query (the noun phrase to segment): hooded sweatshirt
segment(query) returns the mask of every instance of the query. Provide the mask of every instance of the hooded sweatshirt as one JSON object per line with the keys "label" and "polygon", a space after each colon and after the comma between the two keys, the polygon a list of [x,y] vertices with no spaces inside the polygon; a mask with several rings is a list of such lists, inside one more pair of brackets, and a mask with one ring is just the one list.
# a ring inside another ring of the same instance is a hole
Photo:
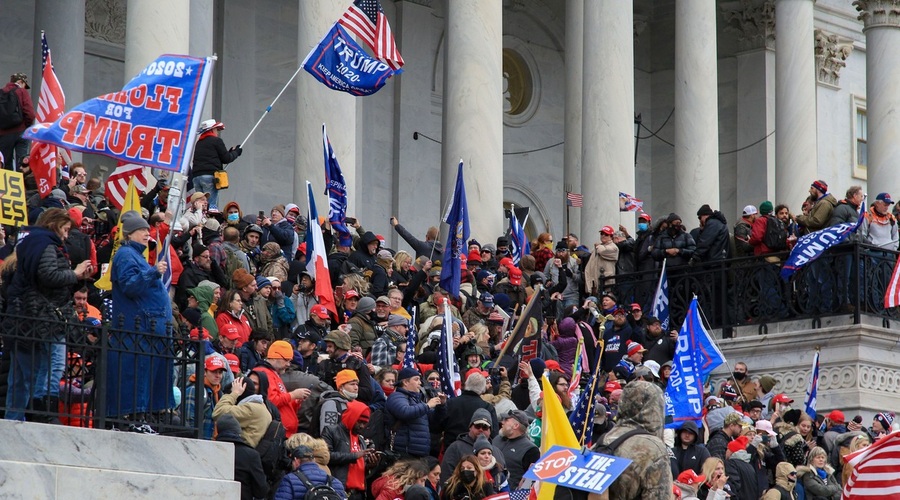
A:
{"label": "hooded sweatshirt", "polygon": [[[364,419],[367,423],[370,415],[370,410],[368,406],[363,403],[356,401],[351,401],[342,415],[341,420],[344,426],[348,429],[350,436],[350,452],[354,453],[363,451],[360,445],[360,436],[354,432],[354,428],[360,419]],[[365,491],[366,487],[365,478],[365,460],[362,456],[354,462],[350,464],[345,485],[348,490],[352,490]]]}
{"label": "hooded sweatshirt", "polygon": [[199,286],[194,288],[190,291],[198,302],[198,308],[201,312],[200,319],[200,325],[208,331],[213,339],[217,341],[219,332],[217,324],[214,318],[209,312],[210,306],[213,300],[213,292],[210,288],[203,286]]}
{"label": "hooded sweatshirt", "polygon": [[777,465],[776,469],[775,486],[767,491],[761,500],[782,500],[786,498],[793,499],[797,498],[794,488],[796,484],[796,477],[793,482],[789,480],[789,475],[796,470],[794,466],[788,462],[782,462]]}

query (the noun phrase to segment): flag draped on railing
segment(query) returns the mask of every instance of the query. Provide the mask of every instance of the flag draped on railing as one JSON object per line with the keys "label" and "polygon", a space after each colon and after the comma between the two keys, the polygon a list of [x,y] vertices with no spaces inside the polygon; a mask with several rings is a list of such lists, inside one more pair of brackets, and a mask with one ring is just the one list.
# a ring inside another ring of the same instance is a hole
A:
{"label": "flag draped on railing", "polygon": [[666,260],[663,260],[663,265],[660,273],[660,277],[651,308],[652,316],[660,320],[661,327],[665,333],[669,328],[669,312],[668,283],[666,267]]}
{"label": "flag draped on railing", "polygon": [[819,373],[819,359],[820,353],[816,350],[814,357],[810,377],[807,386],[805,400],[805,412],[814,422],[816,419],[817,391]]}
{"label": "flag draped on railing", "polygon": [[702,417],[702,410],[704,406],[704,382],[714,369],[725,362],[725,358],[702,323],[697,298],[694,297],[688,309],[686,317],[679,333],[668,386],[665,392],[666,406],[666,428],[677,428],[687,420],[699,421]]}
{"label": "flag draped on railing", "polygon": [[468,212],[463,173],[463,163],[461,160],[458,167],[458,173],[451,204],[443,219],[450,227],[447,242],[445,246],[440,277],[440,286],[454,297],[458,297],[459,293],[461,277],[461,256],[467,253],[467,243],[470,233]]}
{"label": "flag draped on railing", "polygon": [[[44,32],[42,30],[41,35],[42,57],[42,78],[36,116],[38,123],[54,122],[65,113],[65,95],[53,68],[49,46]],[[46,198],[57,184],[58,149],[55,145],[44,142],[34,141],[29,157],[29,165],[33,173],[41,198]]]}
{"label": "flag draped on railing", "polygon": [[199,58],[177,55],[163,55],[152,62],[119,91],[103,95],[80,104],[64,114],[52,123],[39,123],[26,130],[24,137],[29,140],[49,143],[75,151],[106,155],[128,163],[135,163],[186,174],[191,163],[194,144],[213,65],[213,58]]}
{"label": "flag draped on railing", "polygon": [[[797,241],[781,270],[780,275],[786,281],[800,268],[819,258],[828,249],[842,242],[851,234],[857,231],[865,215],[865,210],[861,210],[858,219],[854,222],[847,222],[824,228],[800,237]],[[866,207],[865,197],[861,207]]]}
{"label": "flag draped on railing", "polygon": [[887,309],[900,306],[900,255],[898,255],[898,259],[895,265],[889,282],[885,292],[884,301],[884,307]]}
{"label": "flag draped on railing", "polygon": [[350,233],[345,224],[348,203],[346,183],[340,166],[328,137],[325,124],[322,124],[323,136],[323,148],[324,158],[326,194],[329,200],[329,215],[328,219],[332,227],[342,236],[346,238],[350,238]]}

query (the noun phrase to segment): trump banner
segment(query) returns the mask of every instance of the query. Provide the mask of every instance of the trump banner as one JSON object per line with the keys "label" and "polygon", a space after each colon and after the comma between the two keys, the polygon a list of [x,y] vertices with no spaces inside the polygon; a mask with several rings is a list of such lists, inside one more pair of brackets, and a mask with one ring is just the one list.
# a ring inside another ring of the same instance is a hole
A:
{"label": "trump banner", "polygon": [[367,54],[339,24],[335,23],[319,44],[311,50],[304,60],[302,65],[306,71],[322,83],[333,90],[346,92],[356,96],[364,96],[374,94],[393,76],[402,72],[401,69],[394,70],[386,63]]}
{"label": "trump banner", "polygon": [[692,301],[677,339],[677,344],[668,386],[665,392],[666,408],[666,428],[678,428],[687,420],[700,421],[704,403],[703,391],[704,381],[715,368],[725,362],[725,358],[716,345],[703,325],[700,316],[696,296]]}
{"label": "trump banner", "polygon": [[52,144],[75,151],[105,155],[126,162],[186,173],[190,164],[201,113],[211,76],[214,58],[199,58],[177,55],[163,55],[152,62],[120,91],[103,95],[80,104],[52,123],[39,123],[29,128],[24,135],[26,139]]}
{"label": "trump banner", "polygon": [[822,256],[826,250],[842,242],[851,234],[857,231],[864,217],[866,202],[864,197],[858,219],[854,222],[847,222],[828,227],[805,235],[798,239],[780,273],[781,277],[786,281],[799,269]]}

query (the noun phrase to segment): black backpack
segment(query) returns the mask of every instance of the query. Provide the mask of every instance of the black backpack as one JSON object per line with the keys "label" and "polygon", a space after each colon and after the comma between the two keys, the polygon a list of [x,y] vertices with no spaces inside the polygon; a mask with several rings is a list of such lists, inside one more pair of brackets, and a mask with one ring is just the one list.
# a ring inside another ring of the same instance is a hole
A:
{"label": "black backpack", "polygon": [[284,427],[280,421],[273,420],[269,425],[264,435],[256,446],[256,450],[260,456],[263,470],[266,476],[270,486],[277,486],[276,480],[280,480],[286,470],[289,470],[290,464],[289,454],[284,445],[286,438],[286,432]]}
{"label": "black backpack", "polygon": [[24,114],[16,92],[17,87],[7,91],[0,89],[0,129],[8,129],[20,125],[24,120]]}
{"label": "black backpack", "polygon": [[619,446],[620,446],[629,438],[636,435],[650,435],[650,433],[641,428],[635,428],[626,432],[608,444],[602,444],[602,442],[593,448],[593,452],[615,457],[615,452]]}
{"label": "black backpack", "polygon": [[784,224],[778,219],[771,215],[766,215],[766,229],[763,238],[763,244],[771,250],[774,251],[781,251],[787,249],[787,243],[788,231]]}
{"label": "black backpack", "polygon": [[328,474],[325,485],[314,485],[304,473],[298,469],[294,471],[294,475],[300,479],[302,483],[306,486],[307,490],[304,500],[344,500],[335,490],[331,485],[333,477]]}

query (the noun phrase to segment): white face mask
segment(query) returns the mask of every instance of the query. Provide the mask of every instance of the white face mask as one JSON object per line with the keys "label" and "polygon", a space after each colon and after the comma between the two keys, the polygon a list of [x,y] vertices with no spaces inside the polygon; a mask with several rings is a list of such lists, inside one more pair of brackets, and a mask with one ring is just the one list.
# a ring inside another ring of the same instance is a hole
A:
{"label": "white face mask", "polygon": [[355,393],[347,391],[342,389],[341,391],[340,391],[343,396],[349,400],[352,401],[356,400],[358,396],[358,393]]}

